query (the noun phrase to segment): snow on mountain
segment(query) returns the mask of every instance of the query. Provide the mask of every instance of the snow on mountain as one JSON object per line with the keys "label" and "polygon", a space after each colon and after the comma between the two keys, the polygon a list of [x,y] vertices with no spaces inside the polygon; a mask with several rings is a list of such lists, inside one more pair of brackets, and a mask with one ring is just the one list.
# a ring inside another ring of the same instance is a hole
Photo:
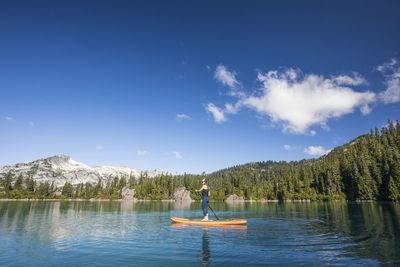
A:
{"label": "snow on mountain", "polygon": [[114,177],[115,175],[120,176],[128,176],[128,177],[132,174],[133,176],[138,177],[140,176],[141,172],[137,170],[128,168],[129,167],[124,167],[104,166],[98,166],[93,168],[96,172],[103,176],[110,177],[108,176],[112,176]]}
{"label": "snow on mountain", "polygon": [[[32,176],[37,183],[48,181],[54,182],[56,186],[63,186],[67,180],[73,184],[73,185],[88,182],[95,185],[99,179],[105,184],[116,176],[129,178],[130,176],[134,176],[137,180],[143,172],[126,167],[103,166],[91,167],[79,162],[72,160],[68,155],[59,155],[42,159],[27,163],[19,163],[0,167],[0,179],[1,181],[10,170],[14,175],[14,180],[21,174],[25,177]],[[150,177],[154,177],[168,173],[159,169],[158,169],[146,173]]]}

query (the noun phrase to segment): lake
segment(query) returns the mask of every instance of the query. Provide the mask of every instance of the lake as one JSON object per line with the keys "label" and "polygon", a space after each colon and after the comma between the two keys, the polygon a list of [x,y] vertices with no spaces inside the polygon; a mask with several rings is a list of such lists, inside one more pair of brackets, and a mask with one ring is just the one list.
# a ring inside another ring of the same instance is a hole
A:
{"label": "lake", "polygon": [[[361,203],[329,202],[293,203],[246,203],[231,205],[224,203],[209,203],[220,219],[248,219],[248,226],[229,227],[193,226],[171,223],[169,217],[202,218],[201,203],[147,202],[103,202],[75,201],[45,202],[35,201],[31,202],[0,202],[0,266],[197,266],[297,266],[356,265],[361,266],[400,265],[400,203]],[[210,218],[215,218],[210,210]]]}

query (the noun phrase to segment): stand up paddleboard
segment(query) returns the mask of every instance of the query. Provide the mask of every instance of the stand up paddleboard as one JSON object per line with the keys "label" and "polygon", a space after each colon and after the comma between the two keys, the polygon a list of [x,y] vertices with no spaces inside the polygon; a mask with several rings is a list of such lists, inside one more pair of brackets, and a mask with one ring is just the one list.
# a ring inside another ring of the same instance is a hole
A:
{"label": "stand up paddleboard", "polygon": [[244,220],[215,220],[217,221],[208,220],[210,221],[193,220],[183,218],[171,217],[171,221],[176,223],[180,223],[198,225],[205,225],[216,226],[235,225],[246,225],[248,221]]}

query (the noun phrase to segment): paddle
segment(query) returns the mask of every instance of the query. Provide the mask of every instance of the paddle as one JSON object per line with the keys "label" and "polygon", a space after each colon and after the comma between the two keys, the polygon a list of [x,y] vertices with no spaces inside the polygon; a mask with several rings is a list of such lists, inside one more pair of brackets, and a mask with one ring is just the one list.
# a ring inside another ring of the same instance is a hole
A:
{"label": "paddle", "polygon": [[208,206],[211,210],[217,219],[218,220],[219,220],[218,216],[217,216],[209,204],[208,205]]}

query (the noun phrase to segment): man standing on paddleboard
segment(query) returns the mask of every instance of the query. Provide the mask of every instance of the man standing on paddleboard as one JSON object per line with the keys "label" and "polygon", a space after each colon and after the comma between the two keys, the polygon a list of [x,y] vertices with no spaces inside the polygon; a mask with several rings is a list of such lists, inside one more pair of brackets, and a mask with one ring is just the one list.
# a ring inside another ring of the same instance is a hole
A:
{"label": "man standing on paddleboard", "polygon": [[201,189],[195,191],[198,192],[202,192],[202,206],[204,217],[205,218],[201,221],[208,221],[208,209],[207,209],[209,201],[210,189],[208,185],[207,180],[203,179],[202,181],[202,185]]}

